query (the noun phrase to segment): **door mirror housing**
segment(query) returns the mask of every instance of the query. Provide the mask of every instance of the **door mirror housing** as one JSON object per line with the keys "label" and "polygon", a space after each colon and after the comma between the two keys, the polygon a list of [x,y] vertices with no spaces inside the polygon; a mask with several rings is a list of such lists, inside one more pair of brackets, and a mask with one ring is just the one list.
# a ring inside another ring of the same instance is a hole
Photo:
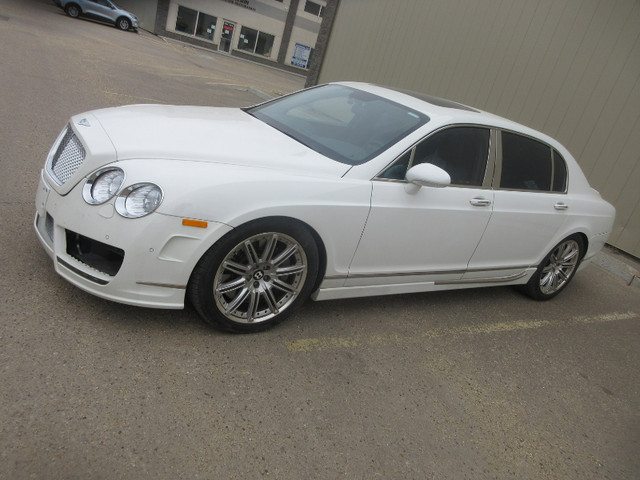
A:
{"label": "door mirror housing", "polygon": [[409,169],[406,174],[406,180],[411,184],[420,187],[425,186],[429,187],[442,188],[451,184],[451,177],[446,171],[441,168],[429,163],[421,163]]}

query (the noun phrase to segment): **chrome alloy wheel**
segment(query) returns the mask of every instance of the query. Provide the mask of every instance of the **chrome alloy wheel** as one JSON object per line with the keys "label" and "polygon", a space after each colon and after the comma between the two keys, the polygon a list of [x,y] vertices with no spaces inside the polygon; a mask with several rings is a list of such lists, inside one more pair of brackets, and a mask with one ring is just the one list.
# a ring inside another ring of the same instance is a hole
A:
{"label": "chrome alloy wheel", "polygon": [[577,241],[573,239],[568,239],[557,246],[549,257],[547,264],[543,268],[539,280],[540,291],[545,295],[550,295],[560,290],[571,278],[577,266],[580,259],[580,247]]}
{"label": "chrome alloy wheel", "polygon": [[272,318],[288,308],[295,300],[304,286],[308,267],[308,262],[304,249],[293,237],[280,233],[269,232],[251,236],[234,247],[221,263],[214,277],[213,290],[216,305],[223,315],[234,322],[245,323],[263,322]]}

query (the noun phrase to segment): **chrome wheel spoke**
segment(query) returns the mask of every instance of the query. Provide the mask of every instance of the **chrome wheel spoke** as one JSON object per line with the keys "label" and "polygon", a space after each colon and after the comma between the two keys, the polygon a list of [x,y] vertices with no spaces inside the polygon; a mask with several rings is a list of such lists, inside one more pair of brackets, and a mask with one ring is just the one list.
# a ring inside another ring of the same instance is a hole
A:
{"label": "chrome wheel spoke", "polygon": [[229,260],[228,260],[224,262],[223,263],[223,267],[224,269],[239,275],[243,276],[247,274],[249,270],[249,267],[240,264]]}
{"label": "chrome wheel spoke", "polygon": [[273,259],[272,263],[277,267],[278,266],[293,255],[298,252],[298,245],[296,244],[292,244],[287,247],[281,254],[279,254],[277,258]]}
{"label": "chrome wheel spoke", "polygon": [[570,268],[569,270],[563,269],[559,269],[557,273],[557,277],[562,281],[560,282],[564,282],[568,280],[570,272]]}
{"label": "chrome wheel spoke", "polygon": [[244,242],[244,250],[247,257],[248,265],[253,267],[259,263],[259,257],[254,247],[253,243],[249,240]]}
{"label": "chrome wheel spoke", "polygon": [[271,288],[266,288],[262,294],[262,296],[266,302],[269,310],[272,314],[276,314],[279,312],[277,306],[277,301],[275,297]]}
{"label": "chrome wheel spoke", "polygon": [[248,322],[253,322],[257,316],[257,311],[259,303],[259,297],[258,292],[254,291],[250,293],[249,305],[247,311],[247,318],[246,318]]}
{"label": "chrome wheel spoke", "polygon": [[260,261],[265,263],[270,262],[275,252],[277,246],[278,240],[278,235],[274,233],[267,241],[264,249]]}
{"label": "chrome wheel spoke", "polygon": [[296,274],[303,272],[306,268],[304,264],[297,264],[286,267],[282,267],[277,269],[276,271],[276,275],[280,277]]}
{"label": "chrome wheel spoke", "polygon": [[274,279],[272,283],[274,287],[288,293],[295,293],[296,290],[293,286],[286,283],[278,279]]}
{"label": "chrome wheel spoke", "polygon": [[234,280],[224,283],[220,284],[216,290],[217,293],[221,294],[225,294],[238,289],[246,285],[246,280],[241,277]]}
{"label": "chrome wheel spoke", "polygon": [[235,314],[238,309],[246,299],[250,292],[248,288],[244,288],[233,300],[232,302],[227,305],[225,309],[226,313]]}

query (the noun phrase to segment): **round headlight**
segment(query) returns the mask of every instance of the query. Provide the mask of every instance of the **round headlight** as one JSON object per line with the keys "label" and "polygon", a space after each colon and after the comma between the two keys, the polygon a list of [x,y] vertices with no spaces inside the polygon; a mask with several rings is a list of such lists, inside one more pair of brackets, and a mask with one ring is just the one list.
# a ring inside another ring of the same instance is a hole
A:
{"label": "round headlight", "polygon": [[116,199],[115,204],[116,211],[125,218],[137,218],[142,217],[151,213],[157,209],[163,200],[163,193],[160,187],[154,184],[146,183],[140,183],[129,186],[120,193]]}
{"label": "round headlight", "polygon": [[105,203],[115,196],[124,181],[125,175],[121,169],[114,168],[96,171],[89,177],[83,188],[83,197],[86,202],[93,205],[97,205]]}

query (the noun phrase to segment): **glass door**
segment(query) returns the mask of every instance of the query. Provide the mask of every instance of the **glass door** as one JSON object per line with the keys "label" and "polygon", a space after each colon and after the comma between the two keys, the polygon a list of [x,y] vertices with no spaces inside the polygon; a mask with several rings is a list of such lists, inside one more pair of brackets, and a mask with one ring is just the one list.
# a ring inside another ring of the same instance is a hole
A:
{"label": "glass door", "polygon": [[224,21],[222,30],[221,37],[218,48],[218,50],[224,52],[229,53],[231,45],[234,30],[236,25],[233,23],[228,21]]}

